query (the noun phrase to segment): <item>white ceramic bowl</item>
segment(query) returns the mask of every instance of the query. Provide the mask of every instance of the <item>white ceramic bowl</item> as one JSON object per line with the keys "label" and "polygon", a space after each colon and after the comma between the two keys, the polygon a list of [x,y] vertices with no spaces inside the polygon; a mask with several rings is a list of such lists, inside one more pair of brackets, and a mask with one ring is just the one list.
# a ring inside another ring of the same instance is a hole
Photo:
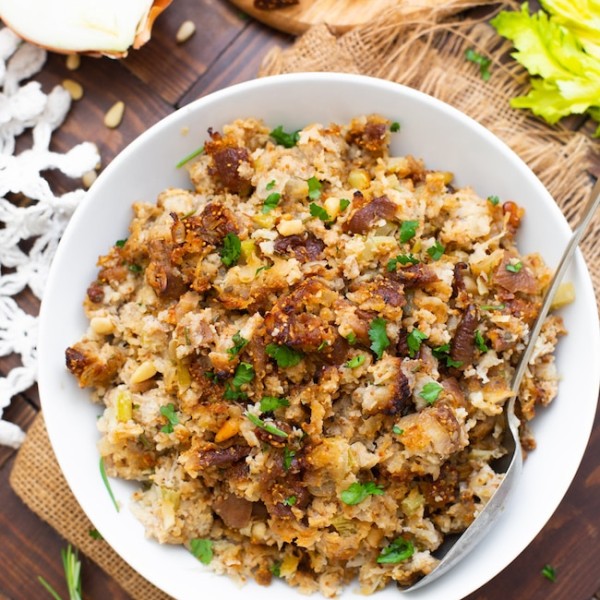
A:
{"label": "white ceramic bowl", "polygon": [[[216,129],[238,117],[258,116],[272,127],[283,124],[288,131],[311,122],[344,122],[360,114],[379,113],[401,123],[401,133],[393,137],[393,152],[423,157],[429,168],[453,171],[459,184],[471,184],[482,197],[494,194],[518,202],[527,210],[519,241],[522,251],[540,251],[550,265],[555,265],[571,231],[544,186],[515,154],[483,127],[451,107],[417,91],[384,81],[352,75],[322,74],[300,74],[262,79],[225,89],[192,103],[156,124],[125,149],[102,173],[67,228],[51,270],[41,311],[39,355],[39,381],[43,410],[50,438],[63,472],[79,503],[106,540],[132,567],[164,591],[181,600],[203,597],[224,600],[243,596],[245,600],[269,600],[305,597],[278,581],[267,589],[250,582],[242,591],[227,577],[214,575],[181,547],[162,546],[145,538],[143,528],[127,508],[134,486],[114,479],[111,485],[123,508],[117,514],[99,477],[96,418],[98,411],[65,368],[64,350],[83,334],[87,326],[81,305],[88,285],[96,276],[96,260],[118,239],[126,237],[132,201],[154,201],[158,193],[169,186],[190,186],[185,172],[174,167],[178,160],[203,143],[209,125]],[[533,425],[539,448],[527,458],[522,480],[496,527],[474,552],[457,567],[431,585],[410,594],[413,600],[435,599],[458,600],[481,586],[503,569],[529,544],[553,513],[574,477],[590,433],[598,396],[600,353],[598,319],[591,281],[580,254],[566,277],[576,284],[577,302],[562,311],[570,335],[560,341],[557,361],[562,378],[558,397],[548,410],[541,410]],[[394,587],[379,593],[377,598],[397,598],[399,593]],[[354,597],[351,585],[342,597]],[[188,136],[182,136],[182,128],[189,127]]]}

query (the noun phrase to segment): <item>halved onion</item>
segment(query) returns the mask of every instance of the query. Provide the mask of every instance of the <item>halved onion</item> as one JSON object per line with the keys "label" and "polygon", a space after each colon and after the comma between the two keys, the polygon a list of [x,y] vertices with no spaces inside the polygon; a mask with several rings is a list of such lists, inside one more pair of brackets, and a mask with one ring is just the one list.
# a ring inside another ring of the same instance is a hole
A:
{"label": "halved onion", "polygon": [[157,17],[173,0],[0,0],[0,17],[7,26],[29,42],[60,53],[72,53],[76,52],[121,57],[125,56],[130,47],[137,49],[150,39],[152,25]]}

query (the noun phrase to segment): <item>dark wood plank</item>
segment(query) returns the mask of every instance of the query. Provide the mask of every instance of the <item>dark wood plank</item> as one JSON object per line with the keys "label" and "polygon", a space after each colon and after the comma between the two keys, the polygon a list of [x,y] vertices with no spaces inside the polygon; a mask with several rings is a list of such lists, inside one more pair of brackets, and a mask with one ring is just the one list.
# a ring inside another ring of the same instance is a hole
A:
{"label": "dark wood plank", "polygon": [[[588,600],[600,589],[600,571],[597,566],[600,553],[600,470],[598,459],[600,453],[600,412],[596,416],[593,433],[584,458],[575,479],[558,509],[541,532],[519,557],[495,578],[464,600],[505,600],[511,598],[534,600]],[[545,564],[551,564],[556,569],[556,581],[552,583],[540,574]]]}
{"label": "dark wood plank", "polygon": [[[140,50],[131,52],[123,62],[124,66],[161,95],[164,100],[174,105],[240,33],[247,26],[247,20],[243,18],[238,10],[225,1],[204,0],[177,0],[156,21],[151,40]],[[182,45],[176,43],[176,33],[184,20],[191,20],[196,25],[196,33]]]}
{"label": "dark wood plank", "polygon": [[[54,530],[31,512],[13,492],[8,482],[8,476],[13,461],[11,460],[0,469],[0,530],[2,534],[2,541],[0,545],[0,564],[5,565],[0,570],[0,593],[15,600],[51,598],[37,580],[37,576],[42,576],[52,585],[63,598],[67,598],[60,552],[68,544]],[[82,556],[82,577],[84,596],[91,599],[129,600],[129,596],[97,566]]]}
{"label": "dark wood plank", "polygon": [[259,67],[264,57],[270,49],[276,46],[290,46],[293,40],[291,36],[274,31],[253,20],[236,39],[228,50],[213,63],[207,71],[194,85],[177,105],[182,106],[200,97],[233,84],[238,83],[256,78]]}

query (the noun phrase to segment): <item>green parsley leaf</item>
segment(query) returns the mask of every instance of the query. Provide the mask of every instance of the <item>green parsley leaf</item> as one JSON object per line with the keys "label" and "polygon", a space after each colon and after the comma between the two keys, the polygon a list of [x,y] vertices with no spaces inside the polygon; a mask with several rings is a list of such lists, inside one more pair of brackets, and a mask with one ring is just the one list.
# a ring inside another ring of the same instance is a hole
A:
{"label": "green parsley leaf", "polygon": [[286,471],[290,469],[293,459],[294,458],[296,454],[294,450],[291,450],[287,447],[284,448],[283,466]]}
{"label": "green parsley leaf", "polygon": [[267,355],[276,360],[278,367],[283,368],[296,366],[304,358],[302,353],[286,346],[278,345],[270,342],[265,349]]}
{"label": "green parsley leaf", "polygon": [[233,401],[240,400],[245,400],[249,397],[245,392],[239,391],[241,390],[235,388],[229,383],[227,383],[224,393],[224,399]]}
{"label": "green parsley leaf", "polygon": [[431,405],[438,399],[439,395],[443,389],[441,385],[436,382],[429,382],[425,384],[419,394],[420,397],[424,399],[427,403]]}
{"label": "green parsley leaf", "polygon": [[266,198],[263,204],[261,211],[264,214],[268,213],[272,210],[278,205],[281,198],[281,194],[277,192],[273,192]]}
{"label": "green parsley leaf", "polygon": [[445,252],[445,248],[437,239],[434,245],[427,249],[427,254],[435,261],[439,260],[444,253]]}
{"label": "green parsley leaf", "polygon": [[520,261],[513,264],[510,264],[510,263],[506,265],[506,270],[513,273],[517,273],[520,272],[523,267],[522,261],[521,263]]}
{"label": "green parsley leaf", "polygon": [[234,388],[239,389],[243,384],[251,382],[254,378],[255,374],[253,366],[245,362],[241,362],[237,367],[232,381]]}
{"label": "green parsley leaf", "polygon": [[332,220],[330,216],[325,209],[321,207],[314,203],[311,203],[309,206],[311,216],[317,217],[324,222],[328,222]]}
{"label": "green parsley leaf", "polygon": [[453,367],[457,368],[463,365],[463,361],[456,361],[452,359],[449,355],[450,351],[450,344],[445,344],[432,350],[432,354],[439,360],[446,360],[446,367]]}
{"label": "green parsley leaf", "polygon": [[409,351],[409,357],[414,358],[418,351],[421,345],[422,341],[428,338],[428,336],[415,328],[411,331],[407,337],[407,344]]}
{"label": "green parsley leaf", "polygon": [[390,545],[383,549],[377,559],[377,563],[382,564],[394,564],[402,562],[410,558],[414,553],[414,546],[412,542],[401,537],[394,540]]}
{"label": "green parsley leaf", "polygon": [[372,482],[363,483],[355,482],[349,486],[346,490],[342,491],[340,497],[343,502],[348,505],[354,505],[358,504],[364,500],[370,495],[383,495],[384,491],[381,486]]}
{"label": "green parsley leaf", "polygon": [[549,580],[549,581],[554,582],[556,581],[556,572],[554,566],[553,568],[550,564],[546,564],[543,568],[541,572],[543,576]]}
{"label": "green parsley leaf", "polygon": [[499,197],[496,195],[490,195],[492,196],[488,196],[487,200],[494,206],[498,205],[500,201]]}
{"label": "green parsley leaf", "polygon": [[474,337],[475,343],[478,349],[483,353],[488,352],[489,349],[480,331],[481,330],[476,330],[475,333]]}
{"label": "green parsley leaf", "polygon": [[295,495],[291,495],[283,501],[283,504],[290,507],[296,504],[297,500],[297,498]]}
{"label": "green parsley leaf", "polygon": [[120,512],[120,507],[116,500],[111,487],[106,473],[105,468],[103,457],[101,457],[99,463],[99,467],[102,480],[107,490],[111,500],[117,512]]}
{"label": "green parsley leaf", "polygon": [[288,434],[275,426],[275,425],[269,422],[264,421],[252,413],[246,412],[245,415],[254,425],[264,430],[273,435],[280,437],[287,438]]}
{"label": "green parsley leaf", "polygon": [[272,190],[275,186],[276,185],[276,181],[274,180],[272,180],[266,184],[265,189],[268,191]]}
{"label": "green parsley leaf", "polygon": [[399,255],[395,258],[388,261],[387,266],[387,271],[392,272],[396,271],[397,265],[399,263],[402,265],[413,264],[417,264],[421,261],[417,258],[411,253]]}
{"label": "green parsley leaf", "polygon": [[102,540],[104,539],[100,532],[96,529],[95,528],[92,528],[88,529],[88,534],[92,539],[97,540]]}
{"label": "green parsley leaf", "polygon": [[350,200],[343,198],[344,199],[340,199],[339,203],[340,211],[341,212],[345,211],[351,203]]}
{"label": "green parsley leaf", "polygon": [[268,270],[273,266],[271,265],[264,265],[266,266],[262,266],[256,269],[255,276],[259,274],[262,271]]}
{"label": "green parsley leaf", "polygon": [[230,267],[237,263],[241,255],[241,242],[239,237],[235,233],[231,233],[226,234],[221,251],[221,261],[225,266]]}
{"label": "green parsley leaf", "polygon": [[471,48],[466,50],[465,55],[466,60],[470,61],[479,66],[480,76],[484,81],[488,81],[491,76],[489,69],[492,61],[488,58]]}
{"label": "green parsley leaf", "polygon": [[368,333],[369,337],[372,342],[370,347],[380,360],[386,348],[390,346],[390,341],[387,335],[386,328],[386,323],[385,319],[378,317],[371,322]]}
{"label": "green parsley leaf", "polygon": [[392,432],[397,435],[402,435],[404,432],[405,431],[398,426],[399,425],[394,425],[392,428]]}
{"label": "green parsley leaf", "polygon": [[355,344],[357,340],[356,335],[354,332],[350,332],[346,337],[346,339],[350,345],[354,345]]}
{"label": "green parsley leaf", "polygon": [[504,310],[505,306],[503,303],[501,303],[497,305],[482,305],[479,307],[483,310],[488,311],[500,310]]}
{"label": "green parsley leaf", "polygon": [[318,345],[317,351],[320,352],[329,346],[329,342],[327,340],[323,340],[319,346]]}
{"label": "green parsley leaf", "polygon": [[360,366],[364,363],[366,358],[364,354],[360,354],[355,356],[351,359],[347,361],[345,366],[352,369]]}
{"label": "green parsley leaf", "polygon": [[244,347],[250,342],[246,339],[240,335],[240,331],[239,331],[233,335],[232,340],[234,345],[231,348],[227,349],[227,352],[230,356],[229,360],[233,360],[235,356],[239,354]]}
{"label": "green parsley leaf", "polygon": [[313,176],[307,180],[308,188],[309,192],[308,193],[308,197],[313,200],[319,199],[321,195],[322,184],[317,178]]}
{"label": "green parsley leaf", "polygon": [[279,561],[272,564],[269,569],[271,573],[274,577],[281,577],[281,571],[280,573],[281,566],[281,562]]}
{"label": "green parsley leaf", "polygon": [[161,428],[161,431],[165,433],[173,433],[173,426],[178,424],[179,420],[177,415],[175,411],[175,407],[173,403],[169,403],[168,405],[160,407],[160,414],[165,417],[168,421],[166,425]]}
{"label": "green parsley leaf", "polygon": [[176,164],[176,168],[178,169],[182,167],[184,165],[204,152],[204,146],[201,146],[187,155],[183,158]]}
{"label": "green parsley leaf", "polygon": [[390,131],[393,133],[399,132],[401,127],[399,122],[395,121],[390,126]]}
{"label": "green parsley leaf", "polygon": [[260,408],[262,412],[270,412],[275,410],[281,407],[286,407],[290,405],[289,401],[284,398],[273,397],[269,396],[266,396],[261,399],[260,404]]}
{"label": "green parsley leaf", "polygon": [[416,235],[416,230],[420,222],[416,220],[403,221],[400,228],[400,241],[403,243],[407,242],[411,239]]}
{"label": "green parsley leaf", "polygon": [[129,264],[128,267],[129,271],[133,273],[138,274],[142,272],[144,270],[143,269],[140,265],[136,264]]}
{"label": "green parsley leaf", "polygon": [[214,382],[217,378],[218,377],[216,373],[209,371],[205,371],[204,374],[205,377],[210,380]]}
{"label": "green parsley leaf", "polygon": [[124,238],[126,239],[121,239],[116,241],[115,244],[115,246],[119,248],[123,248],[125,245],[128,239],[129,238]]}
{"label": "green parsley leaf", "polygon": [[212,540],[208,539],[200,538],[195,538],[190,540],[190,550],[193,556],[201,562],[206,565],[210,563],[213,557],[213,544]]}
{"label": "green parsley leaf", "polygon": [[295,146],[299,139],[299,135],[300,129],[290,133],[285,132],[282,125],[280,125],[270,132],[270,136],[275,140],[277,144],[281,145],[287,148],[291,148]]}

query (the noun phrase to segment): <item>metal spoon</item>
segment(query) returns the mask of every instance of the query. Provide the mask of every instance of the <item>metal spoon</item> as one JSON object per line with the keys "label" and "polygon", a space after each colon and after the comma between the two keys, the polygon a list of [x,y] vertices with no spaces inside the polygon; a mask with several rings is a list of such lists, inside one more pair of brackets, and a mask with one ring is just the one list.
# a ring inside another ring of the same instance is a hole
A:
{"label": "metal spoon", "polygon": [[511,385],[512,396],[509,401],[505,413],[508,426],[504,442],[507,452],[502,461],[506,467],[504,479],[486,505],[468,528],[461,534],[447,538],[437,552],[442,558],[436,567],[427,575],[411,586],[402,589],[404,591],[415,590],[428,584],[437,579],[453,567],[472,550],[483,538],[497,518],[503,511],[507,498],[519,479],[523,465],[523,457],[519,437],[519,420],[516,416],[514,410],[521,382],[530,361],[534,347],[558,287],[576,249],[600,204],[600,178],[594,186],[587,204],[583,210],[580,221],[574,231],[555,272],[530,335],[529,341],[516,369]]}

